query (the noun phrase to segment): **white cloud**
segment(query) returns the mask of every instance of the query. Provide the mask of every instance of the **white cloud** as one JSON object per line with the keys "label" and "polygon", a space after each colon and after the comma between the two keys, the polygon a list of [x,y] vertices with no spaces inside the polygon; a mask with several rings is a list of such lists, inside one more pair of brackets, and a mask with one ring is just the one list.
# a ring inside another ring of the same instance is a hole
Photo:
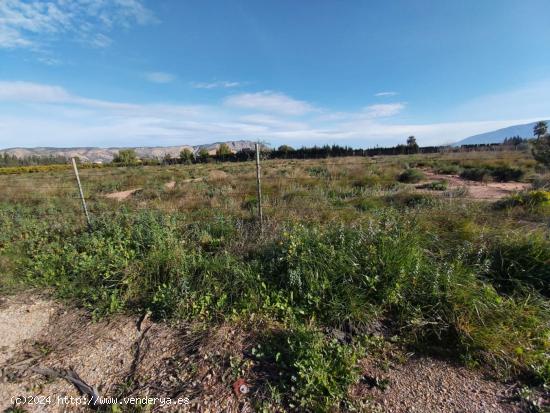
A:
{"label": "white cloud", "polygon": [[[292,98],[281,93],[269,92],[236,95],[216,104],[206,105],[167,104],[157,103],[141,104],[95,99],[77,95],[59,86],[22,82],[0,81],[0,147],[14,146],[14,142],[22,146],[142,146],[194,144],[231,139],[264,139],[274,144],[288,143],[296,146],[331,143],[339,143],[362,147],[403,143],[408,135],[415,135],[421,145],[450,143],[471,135],[535,120],[532,116],[485,120],[464,120],[435,123],[396,123],[394,116],[404,109],[405,103],[394,103],[367,106],[357,111],[339,112],[316,108],[312,104]],[[548,113],[540,118],[550,118]]]}
{"label": "white cloud", "polygon": [[287,115],[303,115],[316,109],[307,102],[294,99],[284,94],[271,91],[264,91],[255,93],[246,93],[230,96],[225,100],[225,104],[230,107],[260,111],[264,111]]}
{"label": "white cloud", "polygon": [[198,89],[206,89],[227,88],[231,88],[238,87],[243,85],[243,83],[234,81],[216,81],[214,82],[193,82],[192,81],[191,86]]}
{"label": "white cloud", "polygon": [[0,48],[12,49],[17,48],[26,48],[39,49],[60,38],[72,38],[78,41],[97,47],[108,47],[111,43],[111,39],[105,34],[117,26],[129,28],[134,23],[142,25],[157,21],[152,12],[145,7],[140,0],[51,0],[47,2],[39,0],[0,0]]}
{"label": "white cloud", "polygon": [[145,74],[145,78],[151,82],[156,83],[169,83],[175,80],[175,76],[169,73],[163,72],[150,72]]}
{"label": "white cloud", "polygon": [[404,109],[405,105],[404,103],[393,103],[389,104],[376,104],[368,106],[363,109],[363,112],[367,118],[381,118],[394,116],[400,112]]}
{"label": "white cloud", "polygon": [[56,103],[69,102],[73,99],[67,91],[61,87],[20,81],[10,82],[0,81],[0,101],[17,102],[33,102]]}
{"label": "white cloud", "polygon": [[379,97],[392,97],[398,95],[398,93],[393,91],[386,91],[384,92],[379,92],[374,95],[374,96]]}

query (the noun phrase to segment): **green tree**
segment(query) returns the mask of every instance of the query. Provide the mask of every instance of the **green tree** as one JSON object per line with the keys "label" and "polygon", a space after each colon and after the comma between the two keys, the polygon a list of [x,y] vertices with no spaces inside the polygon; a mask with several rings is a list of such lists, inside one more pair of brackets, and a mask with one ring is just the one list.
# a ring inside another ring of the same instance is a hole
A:
{"label": "green tree", "polygon": [[533,129],[534,135],[539,139],[547,134],[548,128],[546,121],[540,121],[535,124],[535,125]]}
{"label": "green tree", "polygon": [[412,135],[407,138],[407,153],[416,153],[419,151],[419,147],[416,141],[416,140],[415,136],[412,136]]}
{"label": "green tree", "polygon": [[123,150],[119,150],[118,154],[114,157],[113,162],[116,163],[124,164],[125,165],[129,165],[134,164],[138,162],[138,158],[136,153],[135,150],[131,149],[121,149]]}
{"label": "green tree", "polygon": [[199,150],[198,155],[200,162],[207,162],[210,156],[208,150],[204,148],[203,148]]}
{"label": "green tree", "polygon": [[281,145],[280,147],[279,145],[278,151],[286,153],[294,151],[294,148],[288,145]]}
{"label": "green tree", "polygon": [[192,161],[194,157],[192,151],[186,148],[181,151],[179,156],[181,163],[188,164],[190,164]]}
{"label": "green tree", "polygon": [[542,135],[533,143],[532,152],[533,156],[537,161],[545,166],[545,167],[550,168],[550,135]]}
{"label": "green tree", "polygon": [[227,144],[223,143],[222,144],[221,143],[216,151],[216,156],[221,159],[223,160],[224,158],[232,153],[231,150]]}

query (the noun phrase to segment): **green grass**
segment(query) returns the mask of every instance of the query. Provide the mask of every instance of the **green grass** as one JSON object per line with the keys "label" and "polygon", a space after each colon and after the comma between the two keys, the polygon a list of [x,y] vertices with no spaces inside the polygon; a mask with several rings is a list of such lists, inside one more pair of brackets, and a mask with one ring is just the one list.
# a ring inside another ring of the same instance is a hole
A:
{"label": "green grass", "polygon": [[[71,175],[49,171],[42,182],[31,174],[0,182],[0,253],[0,270],[4,291],[31,286],[51,288],[56,295],[86,308],[98,318],[116,313],[151,311],[155,319],[197,321],[209,326],[260,318],[272,327],[254,337],[255,364],[265,371],[261,404],[310,411],[347,410],[353,403],[347,389],[358,380],[357,362],[365,353],[361,344],[373,325],[383,323],[404,349],[442,355],[493,371],[498,377],[525,377],[537,384],[550,380],[548,353],[550,311],[548,297],[550,246],[545,212],[539,208],[530,208],[527,223],[514,212],[540,196],[529,193],[512,197],[507,209],[470,201],[459,196],[448,199],[438,193],[421,193],[395,180],[406,158],[396,157],[375,160],[329,161],[271,161],[264,164],[265,233],[258,233],[253,164],[210,164],[172,167],[114,168],[81,171],[93,219],[93,231],[87,233],[74,189],[65,184]],[[121,203],[101,196],[112,189],[123,190],[139,187],[144,189]],[[416,156],[415,164],[440,165],[451,160]],[[490,152],[478,164],[498,164]],[[170,180],[178,182],[173,190],[163,187]],[[346,340],[334,339],[333,331],[343,334]],[[226,175],[211,173],[223,169]]]}

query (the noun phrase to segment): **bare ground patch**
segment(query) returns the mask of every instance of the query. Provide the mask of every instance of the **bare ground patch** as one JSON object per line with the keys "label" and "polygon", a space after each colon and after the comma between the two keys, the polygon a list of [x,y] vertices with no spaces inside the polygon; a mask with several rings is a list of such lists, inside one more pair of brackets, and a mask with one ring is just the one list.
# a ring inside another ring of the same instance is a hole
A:
{"label": "bare ground patch", "polygon": [[425,174],[428,180],[444,180],[448,182],[448,190],[454,190],[462,188],[466,188],[467,192],[466,198],[482,200],[498,200],[519,191],[525,190],[529,188],[531,184],[516,182],[492,182],[484,183],[473,181],[465,180],[456,175],[449,175],[437,174],[426,171]]}
{"label": "bare ground patch", "polygon": [[140,188],[135,188],[133,189],[109,193],[104,195],[106,198],[113,199],[120,201],[125,200],[138,191],[142,189]]}
{"label": "bare ground patch", "polygon": [[[261,325],[245,328],[232,322],[207,328],[203,325],[182,324],[174,326],[153,322],[147,317],[120,315],[94,322],[87,312],[59,304],[46,298],[32,299],[26,294],[6,299],[0,307],[3,352],[0,367],[0,411],[9,408],[11,397],[24,395],[65,396],[79,396],[76,387],[61,378],[52,379],[37,373],[36,369],[74,370],[89,385],[95,387],[101,397],[157,397],[174,399],[188,397],[189,405],[168,408],[157,403],[151,411],[236,412],[253,411],[252,401],[265,397],[267,375],[259,373],[249,353],[258,332],[266,327]],[[451,363],[430,358],[413,358],[403,363],[393,363],[387,368],[380,368],[380,360],[368,355],[360,362],[365,377],[387,380],[387,387],[373,386],[363,380],[352,388],[353,399],[363,401],[370,411],[411,412],[518,412],[523,410],[508,401],[509,389],[506,385],[486,379],[480,373]],[[63,406],[54,403],[44,406],[24,406],[30,412],[90,411],[87,407]],[[251,388],[248,395],[236,395],[233,387],[239,377]]]}
{"label": "bare ground patch", "polygon": [[170,190],[175,188],[176,184],[176,181],[169,181],[164,184],[165,189],[166,189]]}
{"label": "bare ground patch", "polygon": [[[367,358],[362,361],[363,372],[370,382],[357,385],[355,391],[357,397],[373,399],[373,406],[384,412],[402,413],[409,412],[439,412],[443,413],[462,412],[489,412],[493,413],[508,412],[519,412],[523,411],[520,407],[510,403],[511,387],[503,384],[486,379],[478,372],[437,359],[421,357],[413,358],[402,364],[394,364],[388,369],[383,369],[378,366],[378,360]],[[380,384],[374,386],[375,381]]]}

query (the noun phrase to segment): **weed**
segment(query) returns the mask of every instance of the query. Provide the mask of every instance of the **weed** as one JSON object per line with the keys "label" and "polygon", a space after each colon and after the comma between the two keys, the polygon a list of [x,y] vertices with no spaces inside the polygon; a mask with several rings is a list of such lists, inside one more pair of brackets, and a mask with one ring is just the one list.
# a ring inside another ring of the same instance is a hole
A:
{"label": "weed", "polygon": [[275,366],[278,373],[275,377],[269,378],[271,382],[283,396],[290,408],[301,411],[329,411],[333,408],[338,407],[347,396],[349,386],[357,382],[359,378],[359,372],[356,366],[357,359],[361,352],[360,348],[343,345],[334,340],[328,340],[320,331],[304,326],[298,326],[287,330],[271,331],[265,335],[257,347],[253,349],[253,353],[257,359],[264,363]]}

